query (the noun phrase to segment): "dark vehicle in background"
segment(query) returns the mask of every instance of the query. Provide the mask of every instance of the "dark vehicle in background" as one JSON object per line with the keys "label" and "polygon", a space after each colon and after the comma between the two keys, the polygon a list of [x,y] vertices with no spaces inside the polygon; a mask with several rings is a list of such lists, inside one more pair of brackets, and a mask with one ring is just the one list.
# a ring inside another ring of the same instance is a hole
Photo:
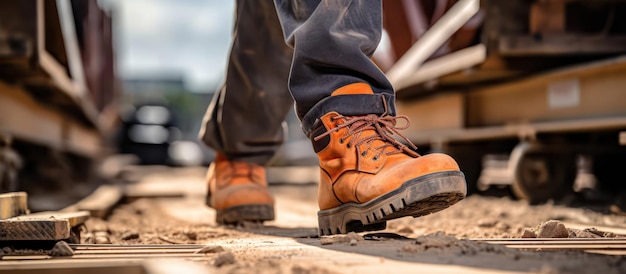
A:
{"label": "dark vehicle in background", "polygon": [[126,154],[133,154],[137,156],[141,164],[155,165],[156,164],[169,164],[169,151],[171,144],[181,138],[181,133],[177,125],[174,112],[168,107],[164,105],[152,104],[145,104],[137,107],[126,115],[120,135],[119,144],[119,152]]}

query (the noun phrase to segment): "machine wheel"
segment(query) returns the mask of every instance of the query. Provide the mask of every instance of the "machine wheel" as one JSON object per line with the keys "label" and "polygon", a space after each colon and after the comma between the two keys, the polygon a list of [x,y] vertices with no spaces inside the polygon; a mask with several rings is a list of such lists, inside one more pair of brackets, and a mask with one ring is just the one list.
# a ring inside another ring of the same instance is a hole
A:
{"label": "machine wheel", "polygon": [[520,157],[515,166],[514,179],[512,190],[516,197],[527,200],[531,203],[541,203],[553,198],[557,198],[570,191],[576,175],[576,164],[575,157],[571,156],[548,153],[525,151]]}

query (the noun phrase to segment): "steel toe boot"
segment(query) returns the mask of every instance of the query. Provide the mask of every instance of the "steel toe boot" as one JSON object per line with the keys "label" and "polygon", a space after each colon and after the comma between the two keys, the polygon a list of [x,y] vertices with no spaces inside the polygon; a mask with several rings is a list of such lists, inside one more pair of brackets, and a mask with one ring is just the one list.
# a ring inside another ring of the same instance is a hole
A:
{"label": "steel toe boot", "polygon": [[216,222],[219,224],[234,224],[246,221],[253,222],[260,222],[274,219],[274,201],[268,190],[265,169],[261,166],[256,164],[240,161],[231,161],[221,154],[217,154],[215,161],[210,166],[207,174],[208,180],[208,192],[206,204],[216,210]]}
{"label": "steel toe boot", "polygon": [[[318,120],[311,135],[314,148],[320,160],[321,178],[318,194],[319,209],[318,218],[320,235],[328,235],[385,229],[387,220],[408,216],[418,217],[447,208],[464,198],[466,194],[466,185],[464,177],[457,164],[450,156],[437,153],[421,156],[396,138],[401,138],[415,149],[414,145],[397,131],[408,127],[408,118],[404,116],[377,115],[373,114],[358,116],[343,116],[336,112],[329,112]],[[373,94],[370,87],[364,84],[352,84],[336,90],[332,95],[337,96],[352,94]],[[401,127],[396,125],[398,120],[403,120],[406,124]]]}

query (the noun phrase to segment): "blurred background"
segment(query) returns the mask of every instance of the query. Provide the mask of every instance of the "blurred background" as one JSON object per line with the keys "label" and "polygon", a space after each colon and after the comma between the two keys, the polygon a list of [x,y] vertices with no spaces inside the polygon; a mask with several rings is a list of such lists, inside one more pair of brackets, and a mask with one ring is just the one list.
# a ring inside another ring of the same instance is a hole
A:
{"label": "blurred background", "polygon": [[[589,201],[625,201],[623,176],[619,172],[626,162],[626,16],[626,1],[544,0],[407,0],[399,1],[385,0],[384,7],[384,35],[373,59],[388,76],[396,89],[399,113],[410,116],[411,124],[405,134],[420,147],[419,153],[445,152],[455,156],[465,173],[471,192],[505,194],[537,203],[567,197]],[[125,167],[140,165],[207,166],[215,155],[196,139],[206,107],[223,80],[234,18],[234,1],[186,0],[23,0],[0,2],[0,192],[26,190],[50,196],[51,190],[69,192],[78,197],[90,191],[97,185],[122,176]],[[274,181],[302,180],[316,183],[316,158],[293,113],[286,120],[287,143],[272,162],[273,166],[303,165],[313,171],[290,177],[270,172]]]}

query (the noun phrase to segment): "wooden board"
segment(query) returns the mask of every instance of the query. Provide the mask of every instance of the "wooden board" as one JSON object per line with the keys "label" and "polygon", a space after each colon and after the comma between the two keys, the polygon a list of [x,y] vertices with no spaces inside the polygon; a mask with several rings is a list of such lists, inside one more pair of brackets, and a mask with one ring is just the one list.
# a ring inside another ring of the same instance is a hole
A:
{"label": "wooden board", "polygon": [[194,274],[211,272],[207,266],[182,259],[169,258],[165,260],[146,260],[142,258],[137,258],[109,259],[105,258],[93,259],[76,259],[56,258],[53,260],[30,260],[26,261],[10,260],[0,261],[0,272],[6,271],[17,274],[37,274],[41,273],[54,274],[79,273],[102,274],[116,273],[119,274],[153,274],[176,273],[187,273]]}
{"label": "wooden board", "polygon": [[547,35],[538,40],[535,36],[525,35],[502,35],[498,42],[498,52],[503,56],[524,56],[533,55],[537,56],[558,55],[606,54],[622,53],[626,52],[626,37],[622,35],[604,36],[579,35],[573,34],[558,34]]}
{"label": "wooden board", "polygon": [[473,127],[501,125],[507,125],[540,121],[558,121],[606,117],[626,117],[626,102],[623,88],[626,84],[626,80],[623,76],[626,71],[626,56],[616,58],[567,68],[546,73],[518,81],[489,87],[469,93],[467,99],[467,126]]}
{"label": "wooden board", "polygon": [[77,203],[75,206],[77,210],[84,211],[88,211],[92,217],[103,218],[107,216],[115,205],[117,205],[123,197],[122,189],[118,186],[108,185],[103,185],[99,187],[91,194]]}
{"label": "wooden board", "polygon": [[401,101],[397,102],[397,110],[399,114],[407,115],[411,121],[409,128],[404,132],[410,140],[419,139],[418,135],[430,134],[444,130],[460,129],[464,127],[465,111],[465,102],[464,95],[460,93],[451,93],[447,94],[440,94],[428,97],[421,100],[407,101]]}
{"label": "wooden board", "polygon": [[71,227],[75,227],[84,224],[88,220],[90,216],[90,212],[86,211],[72,212],[64,212],[46,211],[42,211],[44,212],[39,212],[23,216],[23,218],[38,219],[63,219],[69,222]]}
{"label": "wooden board", "polygon": [[42,219],[30,219],[23,217],[18,217],[0,221],[0,241],[40,240],[59,240],[68,239],[70,236],[70,229],[71,229],[69,221],[64,219],[50,219],[46,220]]}
{"label": "wooden board", "polygon": [[70,238],[70,234],[71,228],[84,223],[89,218],[89,212],[43,212],[15,217],[4,220],[0,220],[0,241],[18,241],[27,240],[31,241],[48,240],[61,240]]}
{"label": "wooden board", "polygon": [[29,212],[27,204],[27,192],[13,192],[9,193],[0,194],[0,220],[6,219],[21,215],[28,214]]}

